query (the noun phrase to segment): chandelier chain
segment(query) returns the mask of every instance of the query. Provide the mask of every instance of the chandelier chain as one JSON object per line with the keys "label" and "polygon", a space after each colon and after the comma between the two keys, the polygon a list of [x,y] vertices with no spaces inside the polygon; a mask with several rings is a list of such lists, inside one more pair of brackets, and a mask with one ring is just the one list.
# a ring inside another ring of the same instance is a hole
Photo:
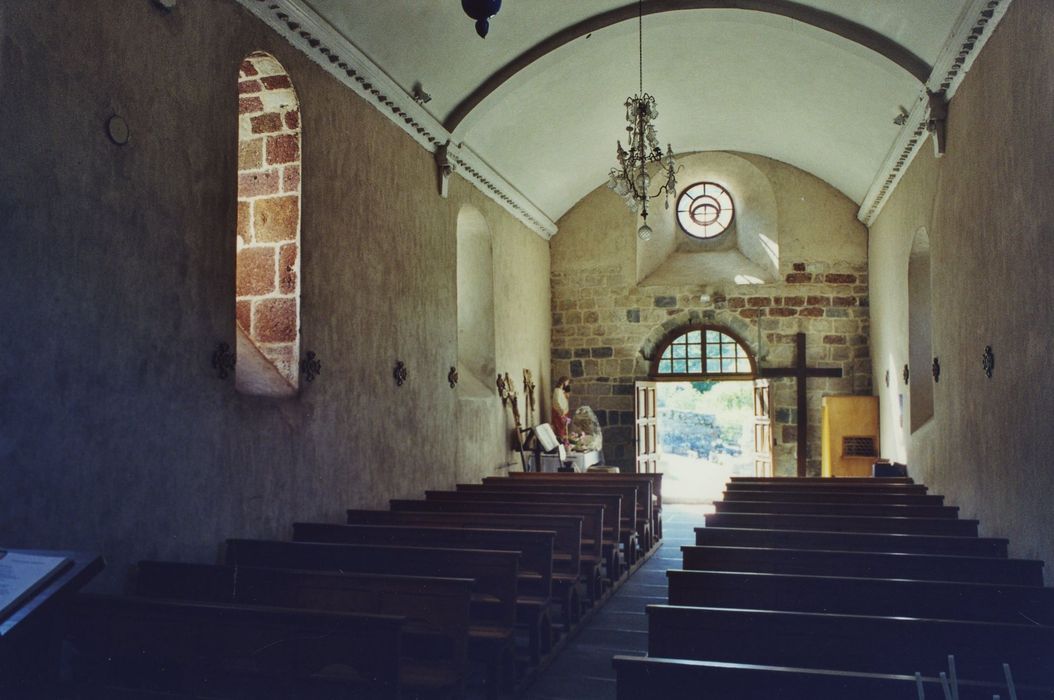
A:
{"label": "chandelier chain", "polygon": [[643,32],[642,30],[643,0],[638,0],[638,31],[639,65],[639,94],[643,96]]}

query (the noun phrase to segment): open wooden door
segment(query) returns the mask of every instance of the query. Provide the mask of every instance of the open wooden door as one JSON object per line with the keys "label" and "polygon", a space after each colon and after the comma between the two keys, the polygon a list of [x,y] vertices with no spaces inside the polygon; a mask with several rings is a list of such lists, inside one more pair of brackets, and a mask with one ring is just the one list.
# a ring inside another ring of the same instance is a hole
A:
{"label": "open wooden door", "polygon": [[764,477],[773,475],[773,443],[771,413],[770,388],[768,379],[755,379],[754,384],[754,414],[755,476]]}
{"label": "open wooden door", "polygon": [[635,386],[635,469],[636,473],[654,473],[658,471],[657,418],[656,383],[648,381],[636,381]]}

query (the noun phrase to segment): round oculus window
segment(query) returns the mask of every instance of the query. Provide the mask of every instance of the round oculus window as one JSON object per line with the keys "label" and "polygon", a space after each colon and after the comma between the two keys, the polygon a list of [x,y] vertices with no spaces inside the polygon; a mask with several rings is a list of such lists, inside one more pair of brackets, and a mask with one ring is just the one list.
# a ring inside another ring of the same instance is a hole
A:
{"label": "round oculus window", "polygon": [[690,186],[683,191],[677,202],[677,216],[679,225],[688,235],[703,239],[716,237],[727,229],[734,217],[734,203],[729,193],[721,186],[711,182],[700,182]]}

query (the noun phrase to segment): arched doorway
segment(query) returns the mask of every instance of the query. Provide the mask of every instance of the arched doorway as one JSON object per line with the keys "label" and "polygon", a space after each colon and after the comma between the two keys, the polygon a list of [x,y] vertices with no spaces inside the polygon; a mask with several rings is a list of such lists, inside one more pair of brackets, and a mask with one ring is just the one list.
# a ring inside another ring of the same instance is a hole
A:
{"label": "arched doorway", "polygon": [[768,390],[767,381],[758,379],[756,362],[745,341],[727,327],[704,324],[688,324],[668,333],[657,346],[650,365],[648,380],[637,384],[637,449],[638,471],[661,471],[664,475],[664,498],[671,502],[706,503],[720,497],[724,484],[730,476],[766,475],[771,473],[771,447]]}

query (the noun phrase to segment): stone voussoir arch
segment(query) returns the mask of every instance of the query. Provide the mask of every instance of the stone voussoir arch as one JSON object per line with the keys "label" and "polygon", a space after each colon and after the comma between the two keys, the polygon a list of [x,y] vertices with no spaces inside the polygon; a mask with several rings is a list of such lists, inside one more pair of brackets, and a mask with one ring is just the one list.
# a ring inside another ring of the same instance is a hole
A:
{"label": "stone voussoir arch", "polygon": [[756,327],[734,312],[696,309],[680,311],[660,324],[656,324],[642,341],[635,359],[634,372],[636,378],[647,378],[656,354],[670,334],[680,329],[685,329],[694,324],[704,324],[727,327],[742,339],[748,351],[756,358],[758,354],[755,341],[750,340],[756,336]]}

